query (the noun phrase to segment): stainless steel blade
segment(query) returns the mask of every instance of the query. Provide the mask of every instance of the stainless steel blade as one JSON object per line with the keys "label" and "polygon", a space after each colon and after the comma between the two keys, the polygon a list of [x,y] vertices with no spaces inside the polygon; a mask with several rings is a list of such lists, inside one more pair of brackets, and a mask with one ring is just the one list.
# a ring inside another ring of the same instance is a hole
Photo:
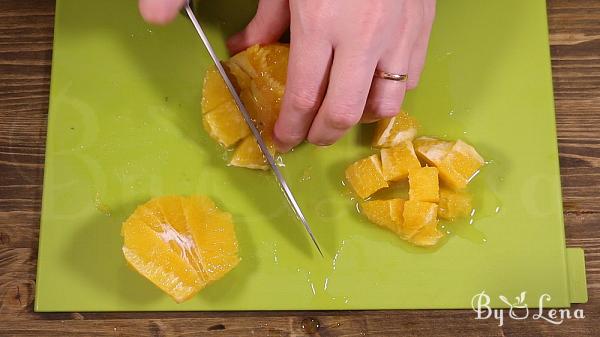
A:
{"label": "stainless steel blade", "polygon": [[324,256],[315,237],[304,215],[280,170],[264,141],[259,131],[254,124],[251,117],[246,109],[218,58],[208,39],[192,10],[188,1],[185,7],[185,11],[190,19],[207,50],[217,69],[240,110],[244,119],[249,127],[274,174],[289,204],[298,218],[305,228],[321,256]]}

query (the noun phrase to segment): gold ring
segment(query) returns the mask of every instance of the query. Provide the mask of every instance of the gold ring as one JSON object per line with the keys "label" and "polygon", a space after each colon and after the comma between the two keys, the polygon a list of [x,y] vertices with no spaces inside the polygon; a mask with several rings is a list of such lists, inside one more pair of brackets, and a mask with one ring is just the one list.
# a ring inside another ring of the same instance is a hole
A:
{"label": "gold ring", "polygon": [[407,81],[409,75],[405,74],[398,74],[390,73],[377,69],[376,68],[374,75],[376,77],[388,80],[403,82]]}

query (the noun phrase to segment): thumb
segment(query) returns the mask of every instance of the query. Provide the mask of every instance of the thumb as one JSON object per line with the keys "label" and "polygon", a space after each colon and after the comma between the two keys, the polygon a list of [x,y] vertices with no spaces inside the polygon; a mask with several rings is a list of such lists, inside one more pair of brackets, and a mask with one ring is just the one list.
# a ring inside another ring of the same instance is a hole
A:
{"label": "thumb", "polygon": [[289,4],[287,0],[260,0],[258,6],[256,14],[249,24],[247,25],[245,29],[232,36],[226,43],[230,53],[234,54],[256,44],[266,44],[276,42],[289,26],[290,20]]}
{"label": "thumb", "polygon": [[179,11],[183,6],[187,0],[139,0],[139,9],[143,18],[150,23],[162,25],[166,24],[174,19],[178,15]]}

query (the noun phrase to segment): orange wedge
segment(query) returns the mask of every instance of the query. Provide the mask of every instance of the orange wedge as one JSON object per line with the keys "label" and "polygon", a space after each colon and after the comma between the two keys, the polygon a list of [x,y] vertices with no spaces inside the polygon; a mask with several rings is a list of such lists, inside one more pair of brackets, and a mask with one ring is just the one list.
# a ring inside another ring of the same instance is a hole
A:
{"label": "orange wedge", "polygon": [[445,235],[437,229],[437,222],[435,222],[425,226],[408,240],[415,245],[420,246],[433,246],[437,244],[442,237]]}
{"label": "orange wedge", "polygon": [[438,139],[430,137],[420,137],[413,140],[414,147],[416,151],[417,156],[428,165],[433,166],[438,166],[446,155],[447,155],[452,147],[453,143],[451,142]]}
{"label": "orange wedge", "polygon": [[378,155],[376,154],[358,161],[350,165],[345,172],[346,179],[358,196],[364,199],[381,189],[389,186],[384,178],[380,160]]}
{"label": "orange wedge", "polygon": [[394,146],[406,141],[412,141],[417,133],[418,124],[417,120],[402,111],[399,114],[393,117],[380,120],[377,124],[373,141],[373,147],[389,147]]}
{"label": "orange wedge", "polygon": [[124,239],[122,250],[126,260],[135,270],[173,298],[177,302],[185,301],[209,284],[221,278],[239,263],[238,246],[231,215],[219,210],[209,198],[196,196],[189,197],[175,196],[166,196],[153,199],[137,208],[133,214],[123,223],[121,233]]}
{"label": "orange wedge", "polygon": [[203,124],[205,129],[209,134],[213,138],[226,148],[233,145],[250,133],[250,129],[244,120],[239,110],[233,101],[227,101],[214,109],[203,116]]}
{"label": "orange wedge", "polygon": [[[249,135],[241,142],[234,152],[229,164],[233,166],[250,168],[251,169],[256,169],[267,170],[269,166],[253,135]],[[270,138],[265,137],[265,141],[269,149],[269,151],[274,157],[276,153],[274,145]]]}
{"label": "orange wedge", "polygon": [[484,165],[484,160],[472,146],[460,140],[457,140],[448,153],[442,160],[438,166],[440,173],[440,178],[450,187],[454,189],[461,189],[465,187],[478,172],[480,168]]}

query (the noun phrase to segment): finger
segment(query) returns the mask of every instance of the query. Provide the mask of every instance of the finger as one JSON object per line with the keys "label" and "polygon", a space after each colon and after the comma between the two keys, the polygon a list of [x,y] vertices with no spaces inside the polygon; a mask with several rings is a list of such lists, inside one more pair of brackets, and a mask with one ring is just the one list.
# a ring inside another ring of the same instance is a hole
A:
{"label": "finger", "polygon": [[419,2],[423,7],[423,23],[410,58],[407,87],[409,90],[415,88],[418,84],[425,64],[429,41],[433,23],[435,17],[436,1],[434,0],[424,0]]}
{"label": "finger", "polygon": [[285,93],[282,101],[282,105],[279,116],[274,128],[274,139],[279,152],[286,152],[303,141],[306,137],[315,115],[321,105],[327,85],[328,76],[332,57],[332,46],[323,40],[316,39],[309,36],[307,38],[295,33],[292,26],[292,34]]}
{"label": "finger", "polygon": [[[410,66],[410,61],[418,36],[421,31],[422,15],[423,13],[420,1],[413,1],[412,3],[408,3],[405,12],[406,14],[399,29],[401,33],[398,43],[392,43],[383,54],[377,66],[378,69],[389,73],[398,74],[408,74],[407,81],[396,81],[374,77],[373,83],[371,89],[361,121],[367,123],[394,116],[399,112],[406,93],[408,82],[411,81]],[[415,6],[418,6],[415,11]]]}
{"label": "finger", "polygon": [[362,115],[368,95],[377,61],[369,53],[365,53],[354,46],[341,46],[335,50],[327,92],[324,101],[315,118],[308,134],[308,141],[317,145],[330,145],[343,136],[345,132],[357,123]]}
{"label": "finger", "polygon": [[186,0],[139,0],[139,9],[143,18],[150,23],[162,25],[166,24],[174,19],[178,15],[179,11],[185,4]]}
{"label": "finger", "polygon": [[246,49],[251,46],[257,44],[266,44],[276,42],[289,26],[290,18],[288,1],[276,0],[261,0],[258,5],[256,14],[244,30],[232,36],[227,42],[227,47],[232,55]]}

